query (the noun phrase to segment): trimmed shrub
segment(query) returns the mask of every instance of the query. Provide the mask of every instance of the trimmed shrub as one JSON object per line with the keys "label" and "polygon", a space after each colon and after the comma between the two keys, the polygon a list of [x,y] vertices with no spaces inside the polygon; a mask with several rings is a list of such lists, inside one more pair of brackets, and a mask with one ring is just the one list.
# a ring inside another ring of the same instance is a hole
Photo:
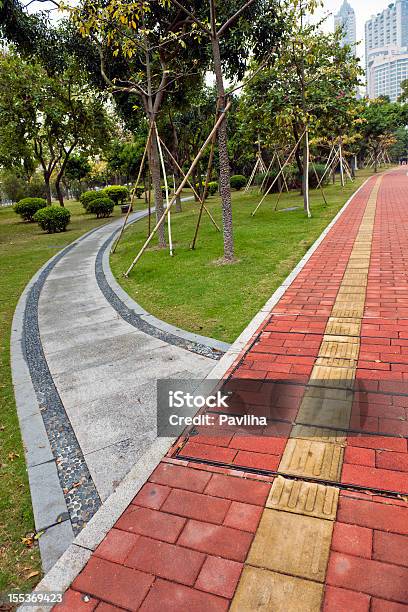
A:
{"label": "trimmed shrub", "polygon": [[238,190],[238,191],[245,187],[247,180],[244,175],[232,175],[230,181],[231,188]]}
{"label": "trimmed shrub", "polygon": [[88,207],[88,212],[92,214],[96,214],[96,218],[104,218],[109,217],[112,213],[115,205],[113,200],[107,197],[100,197],[91,201]]}
{"label": "trimmed shrub", "polygon": [[145,191],[145,186],[143,185],[138,185],[138,186],[135,191],[135,193],[136,197],[140,199],[143,195]]}
{"label": "trimmed shrub", "polygon": [[217,181],[213,181],[208,183],[208,192],[209,196],[213,196],[218,190],[218,183]]}
{"label": "trimmed shrub", "polygon": [[90,191],[86,191],[82,193],[79,199],[80,199],[80,202],[87,213],[88,212],[90,211],[88,209],[90,204],[94,199],[100,198],[104,195],[102,191],[96,191],[92,190]]}
{"label": "trimmed shrub", "polygon": [[103,190],[103,195],[113,200],[115,205],[123,204],[129,195],[129,192],[127,188],[128,187],[115,185],[107,187]]}
{"label": "trimmed shrub", "polygon": [[14,211],[25,221],[32,222],[34,216],[36,212],[43,208],[47,206],[47,201],[42,198],[26,197],[28,198],[24,198],[14,205]]}
{"label": "trimmed shrub", "polygon": [[42,230],[51,233],[61,232],[65,231],[70,221],[71,213],[67,209],[57,205],[53,206],[48,206],[37,211],[32,219],[39,224]]}

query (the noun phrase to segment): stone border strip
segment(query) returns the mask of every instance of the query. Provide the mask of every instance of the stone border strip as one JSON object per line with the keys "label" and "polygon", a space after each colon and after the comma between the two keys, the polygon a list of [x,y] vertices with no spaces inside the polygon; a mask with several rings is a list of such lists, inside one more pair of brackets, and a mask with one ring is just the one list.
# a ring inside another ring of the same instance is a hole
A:
{"label": "stone border strip", "polygon": [[[111,237],[104,243],[97,255],[95,266],[95,274],[100,289],[108,302],[124,320],[141,331],[164,341],[171,345],[175,345],[198,354],[218,361],[230,348],[229,344],[210,338],[186,331],[163,321],[150,314],[128,295],[117,282],[112,273],[109,260],[110,249],[118,233],[116,230]],[[142,217],[130,221],[133,223]]]}
{"label": "stone border strip", "polygon": [[[107,500],[54,566],[35,588],[34,592],[46,592],[65,591],[85,565],[93,552],[123,512],[174,443],[175,439],[162,438],[156,440],[145,454],[135,465],[115,491]],[[274,293],[208,375],[206,379],[221,379],[237,360],[238,357],[252,340],[255,334],[269,316],[271,311],[341,216],[354,198],[366,185],[373,177],[369,177],[352,195],[278,289]],[[50,606],[19,606],[19,612],[47,612]]]}
{"label": "stone border strip", "polygon": [[[83,492],[87,491],[90,496],[87,502],[89,509],[95,512],[101,503],[85,463],[77,441],[54,384],[42,348],[38,326],[38,300],[41,289],[49,273],[65,254],[74,248],[77,243],[100,228],[96,228],[69,245],[45,263],[26,286],[19,300],[13,316],[10,347],[12,378],[17,411],[24,448],[36,531],[44,531],[39,540],[40,552],[44,571],[48,571],[73,540],[80,522],[71,519],[78,516],[77,510],[83,505],[77,498],[75,489],[64,495],[63,490],[67,482],[63,476],[62,467],[66,459],[58,451],[58,441],[63,438],[65,444],[69,443],[68,452],[75,454],[77,464],[74,478],[81,471],[81,477],[85,475],[88,480]],[[51,411],[43,410],[45,402],[51,407]]]}

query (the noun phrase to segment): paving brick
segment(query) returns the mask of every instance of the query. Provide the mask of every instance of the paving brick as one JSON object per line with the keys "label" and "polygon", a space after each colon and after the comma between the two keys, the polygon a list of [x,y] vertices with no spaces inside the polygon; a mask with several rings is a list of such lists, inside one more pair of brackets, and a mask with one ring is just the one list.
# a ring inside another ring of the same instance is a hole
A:
{"label": "paving brick", "polygon": [[341,494],[340,499],[337,520],[345,523],[354,524],[373,529],[408,535],[408,508],[384,503],[380,503],[347,497]]}
{"label": "paving brick", "polygon": [[96,609],[97,611],[98,612],[121,612],[125,609],[106,603],[107,602],[101,602]]}
{"label": "paving brick", "polygon": [[182,533],[178,541],[179,545],[210,554],[241,562],[245,560],[249,548],[252,541],[252,534],[242,531],[223,526],[220,526],[193,520],[189,520]]}
{"label": "paving brick", "polygon": [[207,556],[195,585],[196,588],[227,598],[232,598],[236,589],[237,584],[243,568],[243,564],[233,561],[212,556]]}
{"label": "paving brick", "polygon": [[407,604],[401,604],[394,602],[382,600],[376,598],[372,598],[371,603],[371,612],[406,612],[407,608]]}
{"label": "paving brick", "polygon": [[344,464],[342,474],[342,482],[347,483],[355,484],[369,488],[374,488],[404,493],[408,493],[408,474],[400,472],[375,468],[348,464]]}
{"label": "paving brick", "polygon": [[211,475],[205,472],[195,469],[162,463],[160,463],[151,476],[149,480],[156,483],[173,487],[199,492],[203,492],[211,477]]}
{"label": "paving brick", "polygon": [[258,526],[262,512],[262,508],[254,505],[237,502],[232,502],[224,521],[225,526],[251,532],[255,532]]}
{"label": "paving brick", "polygon": [[215,595],[173,583],[158,579],[153,586],[140,609],[143,612],[179,612],[184,610],[188,610],[192,612],[225,612],[228,608],[228,601]]}
{"label": "paving brick", "polygon": [[330,557],[326,580],[328,584],[352,590],[358,585],[359,591],[383,599],[388,599],[402,603],[408,603],[408,569],[401,567],[380,562],[361,558],[341,553],[333,552]]}
{"label": "paving brick", "polygon": [[187,457],[191,457],[214,461],[222,463],[231,463],[236,455],[237,451],[233,449],[211,445],[200,444],[192,442],[188,442],[182,449],[182,456]]}
{"label": "paving brick", "polygon": [[150,483],[146,483],[135,497],[132,502],[134,504],[158,510],[161,507],[171,491],[170,487]]}
{"label": "paving brick", "polygon": [[394,452],[378,451],[376,455],[376,466],[380,468],[397,471],[408,472],[408,454]]}
{"label": "paving brick", "polygon": [[370,608],[370,597],[366,594],[340,588],[330,586],[326,586],[325,591],[323,608],[323,612],[369,612]]}
{"label": "paving brick", "polygon": [[349,437],[348,442],[349,445],[359,447],[377,449],[381,449],[399,452],[407,452],[407,444],[406,440],[397,437],[367,436],[360,436],[354,435]]}
{"label": "paving brick", "polygon": [[149,509],[135,506],[130,506],[121,517],[116,524],[117,528],[122,530],[149,536],[161,540],[172,543],[176,541],[185,523],[185,519],[180,517]]}
{"label": "paving brick", "polygon": [[152,584],[154,580],[154,577],[145,573],[125,567],[119,565],[96,557],[92,557],[84,569],[74,581],[72,587],[77,590],[94,596],[108,602],[132,611],[138,609]]}
{"label": "paving brick", "polygon": [[222,523],[230,506],[231,501],[188,491],[173,489],[163,506],[163,511],[194,519],[220,524]]}
{"label": "paving brick", "polygon": [[349,446],[345,448],[344,461],[346,463],[367,466],[375,467],[375,451],[372,449],[370,449]]}
{"label": "paving brick", "polygon": [[250,468],[268,471],[276,471],[278,468],[280,460],[280,456],[252,452],[242,451],[238,451],[238,452],[233,462],[237,466],[245,468]]}
{"label": "paving brick", "polygon": [[245,437],[241,435],[235,435],[230,443],[230,447],[235,449],[275,455],[281,455],[285,447],[287,441],[286,438],[281,438],[269,436],[253,436]]}
{"label": "paving brick", "polygon": [[126,560],[126,566],[127,566],[170,580],[192,586],[194,583],[204,562],[205,555],[201,553],[174,545],[144,537],[140,537],[138,542]]}
{"label": "paving brick", "polygon": [[355,525],[347,524],[335,522],[331,548],[337,552],[341,552],[370,559],[372,554],[373,530]]}
{"label": "paving brick", "polygon": [[84,612],[93,611],[98,606],[99,600],[84,594],[78,591],[75,591],[69,588],[64,594],[62,602],[53,607],[53,610],[60,612],[73,612],[75,609],[75,612]]}
{"label": "paving brick", "polygon": [[205,490],[206,494],[251,504],[264,506],[266,500],[270,489],[270,485],[254,480],[230,477],[216,474],[212,477]]}
{"label": "paving brick", "polygon": [[96,550],[94,554],[97,556],[116,563],[123,564],[126,558],[138,540],[139,536],[113,528],[108,533]]}
{"label": "paving brick", "polygon": [[374,535],[373,558],[381,561],[403,566],[408,567],[408,537],[381,531],[374,531]]}

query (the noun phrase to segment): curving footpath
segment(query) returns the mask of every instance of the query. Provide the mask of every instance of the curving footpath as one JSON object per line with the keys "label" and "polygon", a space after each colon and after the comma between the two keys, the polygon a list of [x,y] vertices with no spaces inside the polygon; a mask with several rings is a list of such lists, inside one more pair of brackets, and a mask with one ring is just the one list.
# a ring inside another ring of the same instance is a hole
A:
{"label": "curving footpath", "polygon": [[[109,268],[109,248],[123,220],[117,220],[86,235],[62,251],[45,265],[27,287],[18,305],[13,323],[12,344],[12,368],[17,407],[26,454],[36,529],[41,532],[40,545],[43,567],[47,572],[141,457],[146,455],[156,439],[156,379],[161,378],[202,379],[227,349],[228,345],[179,330],[152,317],[124,293],[114,279]],[[132,214],[131,222],[136,222],[148,213],[143,211]]]}
{"label": "curving footpath", "polygon": [[[227,415],[250,414],[267,418],[267,425],[251,431],[225,426],[215,430],[200,426],[179,438],[153,470],[146,466],[144,483],[133,474],[133,491],[117,489],[123,505],[114,493],[39,586],[39,590],[67,590],[62,604],[54,609],[72,611],[142,610],[146,612],[182,610],[297,612],[402,612],[408,608],[408,368],[408,176],[400,169],[371,179],[360,189],[209,376],[224,381],[224,386],[232,391]],[[96,524],[98,514],[104,522],[103,528]]]}

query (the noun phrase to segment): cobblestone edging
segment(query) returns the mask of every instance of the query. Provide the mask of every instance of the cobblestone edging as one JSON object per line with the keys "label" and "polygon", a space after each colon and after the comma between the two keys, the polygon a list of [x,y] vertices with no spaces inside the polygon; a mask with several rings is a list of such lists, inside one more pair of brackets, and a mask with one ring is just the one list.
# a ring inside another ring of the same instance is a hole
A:
{"label": "cobblestone edging", "polygon": [[47,277],[51,271],[64,256],[76,246],[76,242],[65,249],[50,262],[43,270],[28,294],[24,315],[23,350],[40,407],[41,413],[56,464],[59,478],[66,502],[74,534],[77,535],[82,528],[86,524],[101,505],[101,501],[87,466],[76,436],[56,388],[43,352],[38,321],[38,308],[40,294]]}
{"label": "cobblestone edging", "polygon": [[[97,254],[95,266],[95,275],[100,289],[108,302],[124,320],[144,333],[164,341],[169,344],[174,345],[197,354],[219,361],[231,346],[229,344],[188,332],[160,320],[148,313],[123,290],[114,278],[109,266],[109,257],[110,247],[115,239],[117,231],[106,240]],[[133,223],[139,219],[134,219]]]}

